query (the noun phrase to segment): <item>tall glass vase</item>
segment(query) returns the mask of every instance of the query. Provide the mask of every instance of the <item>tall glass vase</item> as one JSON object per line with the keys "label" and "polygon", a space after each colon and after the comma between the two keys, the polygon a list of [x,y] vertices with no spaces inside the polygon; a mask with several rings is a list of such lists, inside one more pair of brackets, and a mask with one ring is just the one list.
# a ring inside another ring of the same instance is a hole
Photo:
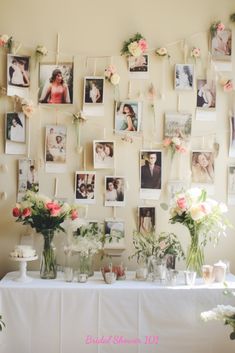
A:
{"label": "tall glass vase", "polygon": [[186,265],[187,269],[193,271],[197,272],[198,275],[201,276],[202,266],[204,263],[204,249],[201,243],[200,242],[200,231],[196,225],[193,226],[193,227],[189,229],[190,234],[191,238],[191,243],[189,247],[186,259]]}
{"label": "tall glass vase", "polygon": [[43,230],[42,234],[44,239],[44,244],[41,259],[40,273],[40,277],[43,279],[55,279],[57,275],[57,270],[56,257],[55,248],[52,241],[53,241],[54,235],[54,230],[50,229],[46,229],[48,230]]}

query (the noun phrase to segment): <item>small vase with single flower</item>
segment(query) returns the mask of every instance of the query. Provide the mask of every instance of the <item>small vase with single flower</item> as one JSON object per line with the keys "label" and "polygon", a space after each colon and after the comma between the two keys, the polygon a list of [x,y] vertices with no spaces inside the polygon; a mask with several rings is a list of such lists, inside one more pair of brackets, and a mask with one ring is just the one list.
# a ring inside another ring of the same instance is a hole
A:
{"label": "small vase with single flower", "polygon": [[189,246],[188,251],[186,255],[186,266],[187,270],[194,271],[196,272],[198,276],[201,276],[202,272],[202,266],[204,263],[204,250],[203,246],[200,242],[200,230],[195,223],[189,230],[191,238],[191,243]]}
{"label": "small vase with single flower", "polygon": [[44,230],[41,232],[44,238],[44,244],[42,253],[41,257],[40,276],[43,279],[55,279],[57,275],[56,253],[55,250],[56,250],[53,244],[54,233],[54,229],[46,229],[48,230]]}
{"label": "small vase with single flower", "polygon": [[78,272],[82,274],[86,274],[90,277],[94,275],[93,266],[93,256],[91,255],[87,255],[79,254],[79,261]]}

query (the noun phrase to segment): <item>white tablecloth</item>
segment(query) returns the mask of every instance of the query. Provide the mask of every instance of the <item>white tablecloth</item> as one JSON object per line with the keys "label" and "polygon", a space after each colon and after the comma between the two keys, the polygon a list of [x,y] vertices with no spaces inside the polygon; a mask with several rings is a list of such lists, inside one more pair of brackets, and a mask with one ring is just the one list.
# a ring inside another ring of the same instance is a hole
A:
{"label": "white tablecloth", "polygon": [[[209,310],[219,304],[230,304],[235,305],[234,297],[225,296],[223,292],[224,288],[222,284],[204,285],[200,279],[193,288],[186,286],[180,280],[177,286],[171,287],[152,282],[139,282],[134,280],[118,281],[111,285],[106,285],[98,274],[86,283],[66,283],[61,276],[55,280],[41,280],[37,272],[29,272],[34,279],[31,283],[21,284],[13,280],[17,274],[13,272],[6,275],[0,283],[0,310],[6,323],[6,328],[0,335],[0,353],[111,353],[115,352],[126,353],[218,353],[235,353],[235,343],[228,338],[232,329],[221,322],[212,321],[205,324],[200,318],[200,312]],[[230,276],[227,281],[229,287],[235,289],[235,276]],[[98,338],[100,342],[89,343]]]}

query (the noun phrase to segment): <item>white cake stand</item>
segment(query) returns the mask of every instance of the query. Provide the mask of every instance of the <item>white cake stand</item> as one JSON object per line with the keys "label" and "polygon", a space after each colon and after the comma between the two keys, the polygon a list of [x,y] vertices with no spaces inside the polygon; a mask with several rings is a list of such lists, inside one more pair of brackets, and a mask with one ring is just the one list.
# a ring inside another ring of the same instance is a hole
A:
{"label": "white cake stand", "polygon": [[32,278],[28,276],[27,275],[27,262],[37,260],[38,258],[37,254],[36,256],[32,257],[23,258],[15,257],[11,257],[10,255],[10,259],[13,261],[19,262],[19,275],[17,278],[13,279],[18,282],[24,283],[32,281]]}

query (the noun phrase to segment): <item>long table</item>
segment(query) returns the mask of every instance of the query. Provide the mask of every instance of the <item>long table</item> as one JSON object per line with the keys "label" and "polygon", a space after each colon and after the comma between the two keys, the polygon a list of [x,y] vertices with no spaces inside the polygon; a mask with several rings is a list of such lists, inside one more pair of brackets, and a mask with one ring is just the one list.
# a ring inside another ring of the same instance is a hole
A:
{"label": "long table", "polygon": [[[86,283],[68,283],[63,280],[63,274],[59,274],[57,280],[41,280],[37,272],[29,272],[33,280],[28,283],[22,284],[15,281],[16,272],[10,272],[0,282],[0,312],[3,316],[7,327],[0,335],[0,353],[111,353],[115,352],[124,353],[195,353],[235,353],[235,343],[228,338],[231,331],[230,326],[224,326],[222,322],[212,321],[205,323],[200,318],[200,312],[209,310],[218,304],[235,305],[235,298],[223,294],[224,286],[220,284],[204,285],[201,279],[197,279],[195,287],[185,286],[181,277],[176,286],[167,286],[160,283],[147,281],[145,282],[135,281],[133,272],[128,274],[128,279],[124,281],[117,281],[111,285],[106,285],[98,273]],[[235,289],[235,276],[230,275],[227,279],[228,288]]]}

